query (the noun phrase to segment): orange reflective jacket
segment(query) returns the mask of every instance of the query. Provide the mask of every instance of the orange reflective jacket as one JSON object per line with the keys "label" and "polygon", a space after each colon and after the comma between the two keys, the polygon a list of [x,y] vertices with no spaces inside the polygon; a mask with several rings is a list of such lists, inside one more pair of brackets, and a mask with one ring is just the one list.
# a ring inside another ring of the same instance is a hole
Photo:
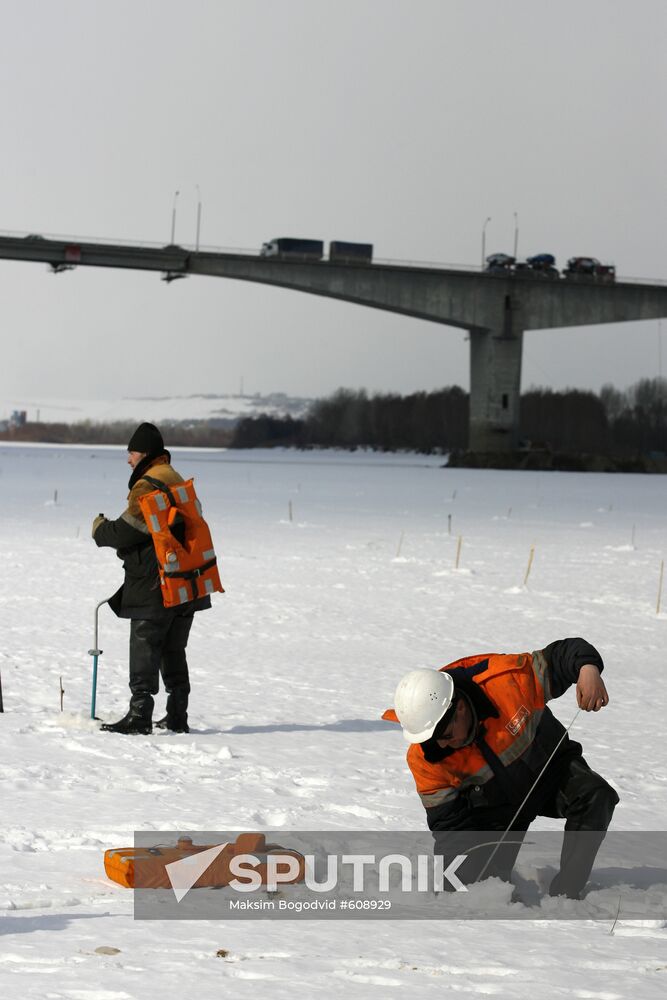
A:
{"label": "orange reflective jacket", "polygon": [[173,607],[215,592],[224,592],[220,581],[215,553],[209,528],[202,515],[202,508],[195,491],[192,479],[170,486],[148,476],[143,476],[156,490],[140,496],[138,500],[147,527],[151,534],[157,558],[164,607]]}
{"label": "orange reflective jacket", "polygon": [[[489,716],[484,721],[484,741],[503,766],[507,767],[520,758],[532,744],[550,695],[547,662],[541,650],[532,654],[487,654],[465,658],[441,668],[447,672],[463,667],[472,681],[479,686],[498,712],[498,717]],[[423,804],[428,809],[455,799],[461,790],[471,786],[481,786],[493,778],[494,774],[477,744],[472,743],[434,762],[428,761],[420,744],[411,744],[408,750],[407,760]],[[388,710],[382,718],[398,721],[393,710]],[[489,665],[477,672],[474,667],[482,667],[486,660]]]}

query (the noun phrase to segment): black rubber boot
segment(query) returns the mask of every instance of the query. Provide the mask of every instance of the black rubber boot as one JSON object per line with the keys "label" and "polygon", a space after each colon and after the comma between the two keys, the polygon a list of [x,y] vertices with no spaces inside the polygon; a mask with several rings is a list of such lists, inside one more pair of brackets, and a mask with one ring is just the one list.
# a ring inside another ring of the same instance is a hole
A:
{"label": "black rubber boot", "polygon": [[189,727],[186,716],[184,720],[170,720],[169,716],[167,715],[154,723],[154,728],[162,730],[166,730],[177,733],[189,733]]}
{"label": "black rubber boot", "polygon": [[178,733],[189,733],[187,710],[190,690],[189,675],[186,654],[186,646],[192,623],[193,614],[183,616],[177,616],[171,624],[163,645],[162,653],[161,672],[164,685],[167,694],[166,715],[160,727]]}
{"label": "black rubber boot", "polygon": [[561,785],[556,798],[559,813],[566,818],[565,831],[560,863],[560,870],[550,885],[549,892],[551,896],[564,895],[569,898],[580,899],[619,798],[615,790],[599,775],[591,770],[582,758],[576,758],[571,762],[566,779]]}
{"label": "black rubber boot", "polygon": [[153,731],[153,726],[151,720],[135,714],[130,710],[127,715],[115,722],[103,722],[99,729],[106,733],[120,733],[124,736],[149,736]]}
{"label": "black rubber boot", "polygon": [[159,670],[162,638],[167,626],[160,620],[137,620],[131,620],[130,634],[129,682],[131,693],[129,710],[126,716],[115,723],[102,724],[101,730],[126,735],[149,735],[152,731],[153,696],[158,690]]}
{"label": "black rubber boot", "polygon": [[101,731],[112,732],[127,735],[149,735],[152,731],[151,719],[153,704],[153,698],[149,695],[141,696],[133,695],[130,702],[130,707],[127,715],[116,723],[105,723],[100,726]]}
{"label": "black rubber boot", "polygon": [[112,732],[127,735],[150,735],[152,732],[152,723],[135,717],[128,713],[124,718],[115,723],[105,723],[100,726],[100,731]]}
{"label": "black rubber boot", "polygon": [[189,695],[189,686],[175,688],[170,691],[167,698],[166,715],[155,724],[156,728],[177,733],[189,733],[187,710]]}

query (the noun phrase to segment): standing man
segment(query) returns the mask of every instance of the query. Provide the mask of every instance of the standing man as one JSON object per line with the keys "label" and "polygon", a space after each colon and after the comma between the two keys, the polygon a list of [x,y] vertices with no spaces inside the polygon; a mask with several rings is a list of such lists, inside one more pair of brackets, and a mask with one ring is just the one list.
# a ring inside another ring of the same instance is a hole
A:
{"label": "standing man", "polygon": [[472,850],[458,876],[465,881],[474,882],[483,873],[509,879],[523,833],[538,815],[566,819],[560,870],[550,885],[549,894],[580,898],[619,797],[613,788],[586,764],[580,744],[570,740],[564,727],[545,705],[548,700],[559,697],[574,683],[580,710],[597,712],[609,702],[602,675],[602,658],[594,647],[579,637],[553,642],[540,651],[515,655],[497,654],[470,656],[436,670],[413,670],[402,678],[395,692],[395,710],[388,710],[383,717],[400,723],[409,746],[407,759],[439,853],[453,853],[458,831],[515,831],[520,834],[494,854],[495,868],[488,848],[499,841],[484,836],[486,850]]}
{"label": "standing man", "polygon": [[162,435],[152,423],[141,423],[128,444],[128,464],[132,467],[127,508],[116,520],[109,520],[101,513],[93,521],[92,536],[97,546],[114,548],[123,564],[125,574],[124,583],[108,602],[117,616],[130,619],[129,682],[131,694],[128,714],[114,724],[104,723],[101,730],[123,734],[151,734],[152,728],[153,696],[158,692],[160,673],[167,693],[167,714],[155,726],[176,732],[188,732],[187,710],[190,688],[186,648],[194,612],[211,607],[210,596],[205,596],[171,608],[164,608],[157,560],[152,538],[140,508],[139,497],[154,491],[156,486],[143,477],[148,476],[168,488],[183,483],[183,478],[170,466],[171,456],[164,446]]}

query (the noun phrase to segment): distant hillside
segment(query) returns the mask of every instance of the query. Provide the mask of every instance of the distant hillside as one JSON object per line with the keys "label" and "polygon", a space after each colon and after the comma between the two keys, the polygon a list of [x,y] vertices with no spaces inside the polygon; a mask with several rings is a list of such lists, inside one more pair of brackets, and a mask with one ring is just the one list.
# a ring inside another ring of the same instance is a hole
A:
{"label": "distant hillside", "polygon": [[0,399],[0,425],[10,423],[14,414],[25,414],[27,423],[58,424],[74,424],[86,422],[109,424],[119,422],[137,423],[145,420],[156,423],[186,423],[206,421],[216,426],[231,427],[240,419],[262,413],[278,417],[290,416],[296,418],[303,416],[312,402],[311,399],[289,396],[283,393],[274,393],[267,395],[243,395],[207,394],[180,396],[119,397],[114,399],[74,399],[33,396]]}

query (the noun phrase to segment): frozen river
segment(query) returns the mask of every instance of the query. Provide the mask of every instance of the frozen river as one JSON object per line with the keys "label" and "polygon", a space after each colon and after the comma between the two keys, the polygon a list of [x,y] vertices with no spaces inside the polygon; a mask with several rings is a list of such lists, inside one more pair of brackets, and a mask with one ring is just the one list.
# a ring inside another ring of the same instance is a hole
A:
{"label": "frozen river", "polygon": [[[384,996],[407,988],[424,997],[448,992],[551,997],[663,997],[667,973],[666,922],[609,922],[305,923],[133,923],[131,893],[105,880],[101,862],[104,848],[131,844],[134,829],[343,830],[421,830],[425,817],[406,769],[401,731],[379,720],[402,673],[419,666],[437,667],[467,653],[531,651],[564,636],[583,635],[604,655],[611,705],[598,715],[580,715],[572,735],[583,743],[586,757],[620,792],[614,828],[632,830],[666,829],[667,757],[664,740],[667,615],[656,611],[661,562],[667,553],[667,478],[445,469],[439,458],[351,453],[174,451],[173,464],[185,477],[194,476],[217,547],[226,593],[195,620],[189,651],[193,690],[189,734],[131,738],[99,733],[89,716],[93,607],[120,585],[121,567],[111,550],[98,550],[89,536],[92,519],[100,510],[113,518],[123,511],[130,471],[122,448],[0,447],[0,627],[0,662],[5,712],[0,718],[0,782],[4,833],[0,854],[0,989],[8,998],[44,997],[101,1000],[181,994],[183,980],[195,985],[198,998],[237,997]],[[116,720],[127,710],[127,625],[101,609],[98,716]],[[551,707],[568,724],[577,708],[572,690]],[[113,956],[94,953],[100,946],[120,949]]]}

